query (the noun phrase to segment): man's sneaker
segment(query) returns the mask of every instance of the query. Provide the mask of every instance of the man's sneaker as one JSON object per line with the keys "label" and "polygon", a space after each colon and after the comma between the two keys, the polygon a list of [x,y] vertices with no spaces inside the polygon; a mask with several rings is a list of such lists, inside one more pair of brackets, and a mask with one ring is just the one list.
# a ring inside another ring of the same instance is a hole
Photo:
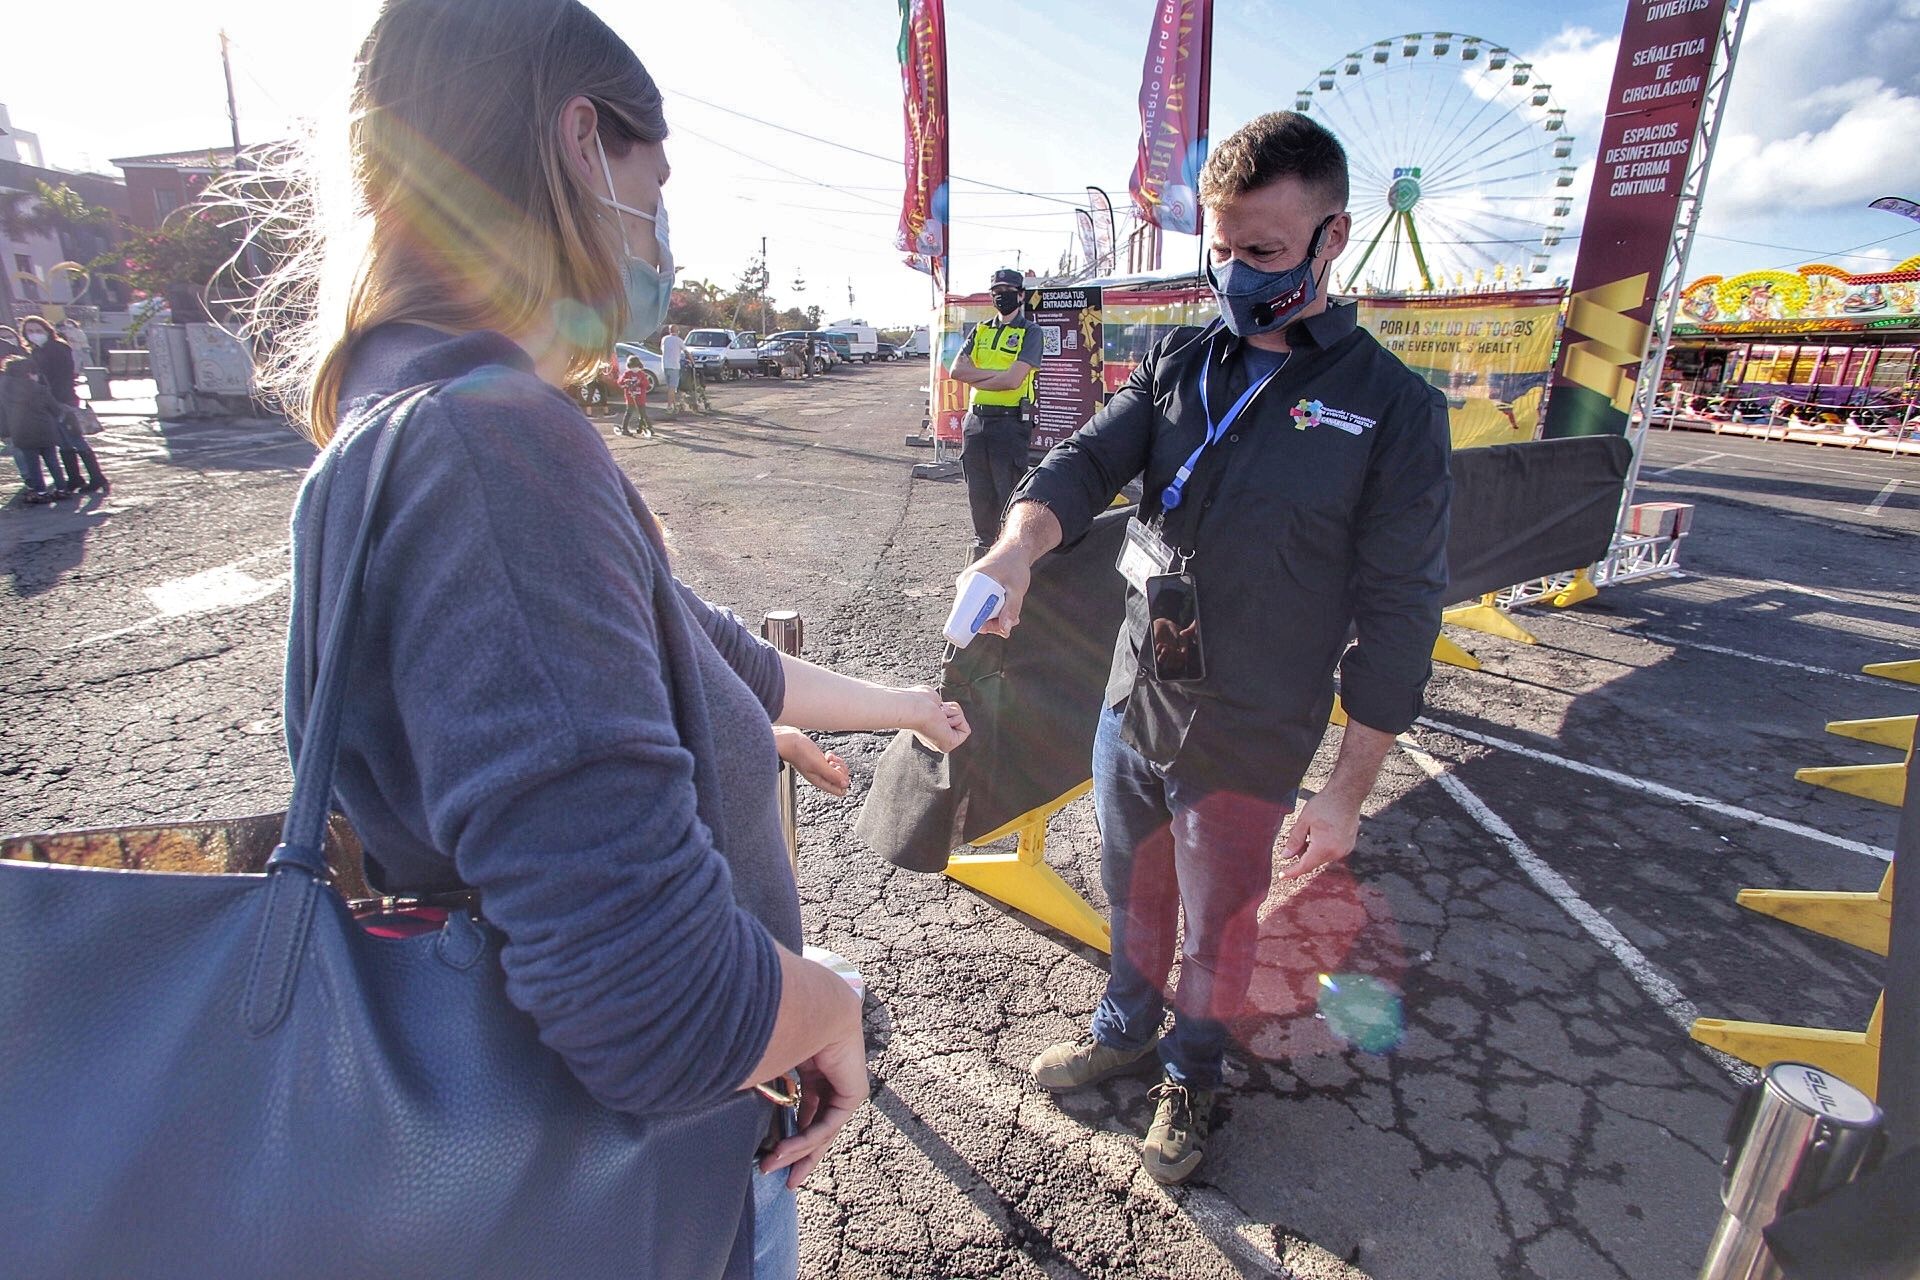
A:
{"label": "man's sneaker", "polygon": [[1183,1182],[1196,1170],[1203,1158],[1205,1145],[1210,1133],[1215,1095],[1211,1092],[1193,1090],[1164,1078],[1150,1093],[1158,1102],[1154,1118],[1141,1149],[1143,1168],[1160,1184],[1177,1184]]}
{"label": "man's sneaker", "polygon": [[1042,1088],[1057,1091],[1079,1088],[1131,1070],[1152,1057],[1158,1042],[1158,1036],[1142,1049],[1124,1050],[1111,1048],[1089,1038],[1054,1045],[1035,1058],[1030,1069],[1032,1080]]}

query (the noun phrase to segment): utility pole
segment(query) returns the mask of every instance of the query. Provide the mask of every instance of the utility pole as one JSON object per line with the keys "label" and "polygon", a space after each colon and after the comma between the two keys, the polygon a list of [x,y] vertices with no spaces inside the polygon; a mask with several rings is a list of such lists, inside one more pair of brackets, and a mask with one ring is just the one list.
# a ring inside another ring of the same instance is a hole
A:
{"label": "utility pole", "polygon": [[219,34],[233,149],[235,167],[238,167],[241,149],[241,144],[229,49],[229,39],[223,28]]}

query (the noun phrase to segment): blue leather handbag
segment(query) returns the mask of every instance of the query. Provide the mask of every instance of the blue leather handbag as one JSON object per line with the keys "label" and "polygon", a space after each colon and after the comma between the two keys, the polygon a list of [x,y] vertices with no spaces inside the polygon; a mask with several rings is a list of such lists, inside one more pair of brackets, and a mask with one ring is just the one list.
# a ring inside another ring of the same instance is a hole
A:
{"label": "blue leather handbag", "polygon": [[[750,1267],[749,1168],[706,1159],[715,1113],[641,1119],[596,1103],[505,994],[498,932],[459,909],[436,931],[402,939],[369,936],[330,882],[323,847],[357,617],[383,488],[407,419],[431,387],[390,398],[363,430],[378,431],[363,516],[318,668],[308,731],[280,841],[262,875],[211,875],[99,869],[0,860],[0,1277],[22,1280],[498,1277],[502,1280],[746,1276]],[[749,1093],[723,1107],[749,1148],[768,1111]]]}

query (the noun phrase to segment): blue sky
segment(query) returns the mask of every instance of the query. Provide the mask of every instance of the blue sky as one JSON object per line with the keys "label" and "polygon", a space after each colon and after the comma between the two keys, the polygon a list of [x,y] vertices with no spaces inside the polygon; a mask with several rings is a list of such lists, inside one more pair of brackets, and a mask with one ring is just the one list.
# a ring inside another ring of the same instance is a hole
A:
{"label": "blue sky", "polygon": [[[902,176],[896,7],[891,0],[702,0],[697,4],[603,1],[594,7],[630,40],[668,91],[675,177],[668,189],[677,257],[688,272],[730,283],[766,236],[775,286],[786,302],[817,302],[834,319],[851,311],[881,324],[915,320],[928,309],[928,285],[891,248]],[[1920,252],[1920,227],[1861,207],[1874,195],[1920,191],[1920,0],[1756,0],[1691,271],[1695,276],[1828,258],[1864,271]],[[0,93],[18,127],[38,132],[53,164],[101,167],[111,157],[223,143],[228,135],[216,32],[232,33],[243,137],[282,137],[300,118],[339,121],[350,54],[373,12],[372,0],[342,0],[326,9],[224,0],[97,0],[85,25],[87,86],[74,87],[71,12],[54,5],[16,5],[7,20],[9,46],[46,55],[11,59]],[[1051,0],[1043,4],[949,0],[954,173],[1052,197],[1016,196],[955,182],[953,246],[961,284],[1003,263],[1052,264],[1069,243],[1080,189],[1097,183],[1123,204],[1139,128],[1135,99],[1153,0]],[[1291,105],[1295,91],[1347,51],[1399,33],[1440,29],[1481,35],[1533,60],[1580,141],[1574,161],[1589,162],[1624,6],[1621,0],[1319,0],[1217,0],[1212,132],[1217,139],[1259,111]],[[722,107],[879,155],[873,159],[747,120]],[[1568,233],[1577,233],[1590,170],[1581,168]],[[1169,238],[1168,262],[1192,260],[1194,241]]]}

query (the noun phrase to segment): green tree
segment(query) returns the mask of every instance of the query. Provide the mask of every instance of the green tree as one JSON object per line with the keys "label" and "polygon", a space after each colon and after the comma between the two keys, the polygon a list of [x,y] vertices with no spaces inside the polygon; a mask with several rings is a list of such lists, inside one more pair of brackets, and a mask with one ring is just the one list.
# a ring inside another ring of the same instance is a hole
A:
{"label": "green tree", "polygon": [[144,295],[160,294],[166,298],[173,323],[208,320],[207,291],[212,280],[232,263],[240,249],[241,229],[237,223],[224,220],[218,210],[205,206],[189,206],[176,210],[153,232],[139,234],[92,262],[93,271],[110,279],[121,280]]}
{"label": "green tree", "polygon": [[[763,258],[756,254],[739,276],[730,300],[733,304],[728,328],[758,327],[760,333],[772,332],[770,302],[767,292],[770,281],[770,273]],[[743,312],[747,318],[742,322]]]}

